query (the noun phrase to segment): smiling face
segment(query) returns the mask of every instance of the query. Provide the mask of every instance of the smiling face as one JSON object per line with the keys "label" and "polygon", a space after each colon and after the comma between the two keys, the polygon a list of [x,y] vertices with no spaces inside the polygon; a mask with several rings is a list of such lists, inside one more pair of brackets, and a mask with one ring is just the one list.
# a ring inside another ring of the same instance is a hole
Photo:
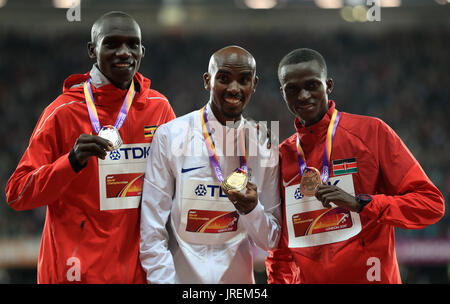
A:
{"label": "smiling face", "polygon": [[255,90],[258,80],[256,74],[256,64],[252,55],[240,47],[232,46],[221,49],[212,56],[210,62],[208,72],[204,74],[204,83],[205,87],[210,93],[210,101],[212,110],[217,119],[225,126],[226,121],[239,120],[243,110],[248,103],[252,94]]}
{"label": "smiling face", "polygon": [[299,118],[304,125],[308,126],[317,122],[324,116],[328,109],[328,96],[331,92],[333,87],[333,82],[331,78],[327,78],[325,71],[316,60],[312,60],[293,64],[289,64],[285,65],[280,68],[279,76],[281,85],[280,89],[290,111]]}
{"label": "smiling face", "polygon": [[94,24],[92,32],[92,42],[88,42],[88,53],[91,58],[96,59],[99,70],[117,87],[124,89],[128,88],[134,75],[139,69],[141,59],[144,55],[144,49],[141,43],[141,32],[139,26],[130,16],[115,15],[100,20]]}

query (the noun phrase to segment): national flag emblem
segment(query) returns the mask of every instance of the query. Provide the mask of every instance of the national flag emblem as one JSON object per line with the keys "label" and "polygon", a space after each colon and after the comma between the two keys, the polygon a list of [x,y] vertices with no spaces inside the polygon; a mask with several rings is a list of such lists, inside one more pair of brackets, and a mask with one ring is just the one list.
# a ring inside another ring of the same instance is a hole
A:
{"label": "national flag emblem", "polygon": [[152,138],[158,126],[144,126],[144,137],[147,138]]}
{"label": "national flag emblem", "polygon": [[347,158],[349,159],[333,160],[333,173],[336,177],[336,175],[340,175],[352,173],[356,173],[358,172],[356,158]]}

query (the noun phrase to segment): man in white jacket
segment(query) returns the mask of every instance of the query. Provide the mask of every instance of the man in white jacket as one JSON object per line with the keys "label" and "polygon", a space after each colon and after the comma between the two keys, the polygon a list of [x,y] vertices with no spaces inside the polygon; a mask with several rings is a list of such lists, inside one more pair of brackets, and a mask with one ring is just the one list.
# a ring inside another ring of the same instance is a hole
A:
{"label": "man in white jacket", "polygon": [[[204,86],[210,93],[209,102],[201,109],[185,115],[159,127],[154,135],[147,164],[142,196],[141,219],[140,259],[149,283],[254,283],[252,249],[252,242],[262,249],[269,250],[277,246],[280,236],[281,211],[280,206],[278,157],[278,144],[269,140],[263,124],[251,123],[241,115],[255,90],[258,80],[255,60],[249,52],[237,46],[229,46],[219,50],[211,56],[208,72],[204,74]],[[222,181],[233,172],[242,173],[249,178],[246,187],[239,192],[222,188]]]}

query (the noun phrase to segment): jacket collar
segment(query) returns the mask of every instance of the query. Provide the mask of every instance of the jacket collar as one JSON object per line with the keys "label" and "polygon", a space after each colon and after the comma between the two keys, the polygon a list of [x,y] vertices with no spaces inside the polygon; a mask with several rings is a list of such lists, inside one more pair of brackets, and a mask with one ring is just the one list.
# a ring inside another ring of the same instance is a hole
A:
{"label": "jacket collar", "polygon": [[111,83],[107,77],[99,70],[96,64],[94,64],[91,69],[89,73],[91,79],[91,83],[95,88],[99,88],[105,85],[107,85]]}
{"label": "jacket collar", "polygon": [[296,130],[302,140],[302,136],[309,135],[320,137],[326,135],[331,118],[335,108],[335,102],[329,99],[328,104],[329,109],[322,118],[321,120],[309,126],[306,126],[301,123],[298,117],[295,118],[295,126]]}

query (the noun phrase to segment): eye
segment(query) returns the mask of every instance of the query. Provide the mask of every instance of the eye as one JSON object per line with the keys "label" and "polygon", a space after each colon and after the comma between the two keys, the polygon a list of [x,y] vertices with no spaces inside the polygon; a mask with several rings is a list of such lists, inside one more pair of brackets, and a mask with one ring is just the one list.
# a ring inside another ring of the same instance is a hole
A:
{"label": "eye", "polygon": [[224,82],[224,83],[228,81],[229,78],[228,77],[226,74],[218,74],[216,78],[218,81],[223,82]]}
{"label": "eye", "polygon": [[306,86],[308,90],[313,90],[317,89],[320,85],[320,83],[318,82],[314,81],[312,82],[308,82],[307,86]]}
{"label": "eye", "polygon": [[140,45],[139,41],[135,40],[133,40],[128,43],[128,44],[130,48],[134,49],[138,49],[140,46]]}
{"label": "eye", "polygon": [[284,91],[287,96],[288,95],[294,95],[298,94],[299,90],[300,89],[296,86],[289,85],[284,88]]}
{"label": "eye", "polygon": [[107,48],[109,49],[113,49],[117,47],[117,43],[110,39],[105,39],[104,41],[103,39],[102,45]]}
{"label": "eye", "polygon": [[249,81],[250,83],[252,79],[251,76],[244,76],[246,77],[242,77],[240,81],[241,84],[245,85],[249,83]]}

